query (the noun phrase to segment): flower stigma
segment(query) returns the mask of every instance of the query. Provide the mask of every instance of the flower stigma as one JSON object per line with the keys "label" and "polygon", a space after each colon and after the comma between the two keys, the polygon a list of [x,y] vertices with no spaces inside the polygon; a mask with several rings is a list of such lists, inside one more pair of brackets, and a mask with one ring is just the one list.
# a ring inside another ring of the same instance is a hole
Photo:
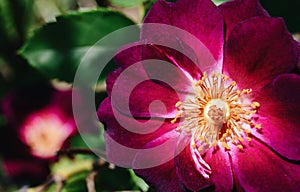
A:
{"label": "flower stigma", "polygon": [[213,147],[220,143],[223,148],[230,151],[230,143],[242,150],[244,147],[243,142],[246,140],[250,142],[251,140],[251,128],[261,129],[261,124],[254,124],[252,120],[253,114],[255,114],[260,106],[259,102],[251,102],[249,99],[252,89],[247,89],[239,90],[235,81],[229,82],[228,77],[220,73],[213,72],[209,77],[205,71],[202,78],[194,83],[194,94],[188,97],[182,102],[180,101],[175,104],[177,111],[176,117],[170,123],[174,123],[181,119],[182,120],[176,130],[180,132],[183,131],[192,137],[191,143],[192,149],[197,149],[200,153],[204,153],[208,149]]}

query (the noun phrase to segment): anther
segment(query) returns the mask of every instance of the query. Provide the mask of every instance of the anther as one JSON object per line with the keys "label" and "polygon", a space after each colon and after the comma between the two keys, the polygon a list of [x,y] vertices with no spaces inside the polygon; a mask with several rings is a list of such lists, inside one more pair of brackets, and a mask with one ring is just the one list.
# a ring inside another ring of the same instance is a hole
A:
{"label": "anther", "polygon": [[239,145],[236,146],[241,150],[244,148],[243,146],[239,144]]}
{"label": "anther", "polygon": [[253,102],[251,105],[252,108],[255,109],[260,107],[260,103],[256,102]]}
{"label": "anther", "polygon": [[182,103],[179,101],[175,104],[175,107],[179,107]]}
{"label": "anther", "polygon": [[261,129],[262,128],[261,124],[256,124],[255,127],[257,129]]}

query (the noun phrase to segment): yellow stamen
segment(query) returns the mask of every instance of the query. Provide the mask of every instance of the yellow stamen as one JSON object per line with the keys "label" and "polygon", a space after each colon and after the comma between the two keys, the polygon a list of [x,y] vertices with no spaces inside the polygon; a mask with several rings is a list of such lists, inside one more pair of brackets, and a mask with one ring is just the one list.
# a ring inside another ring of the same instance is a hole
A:
{"label": "yellow stamen", "polygon": [[261,124],[256,124],[255,127],[257,129],[261,129],[262,128]]}
{"label": "yellow stamen", "polygon": [[245,138],[249,141],[253,140],[249,137],[247,137]]}
{"label": "yellow stamen", "polygon": [[227,148],[225,149],[230,150],[230,148],[228,144],[224,142],[222,142],[222,147]]}
{"label": "yellow stamen", "polygon": [[175,105],[176,108],[180,106],[182,104],[179,100]]}
{"label": "yellow stamen", "polygon": [[253,102],[251,105],[252,108],[255,109],[260,107],[260,103],[256,102]]}
{"label": "yellow stamen", "polygon": [[229,77],[217,72],[213,73],[209,76],[204,71],[202,78],[194,83],[194,96],[190,96],[184,101],[180,101],[175,104],[178,112],[175,118],[170,123],[176,123],[180,117],[182,121],[176,129],[178,131],[184,131],[191,134],[193,142],[192,147],[200,151],[216,146],[219,142],[223,148],[230,150],[229,142],[233,144],[240,149],[244,149],[244,147],[241,143],[251,141],[249,128],[254,126],[257,129],[261,129],[261,125],[252,123],[252,115],[256,113],[261,104],[255,101],[251,102],[248,100],[249,96],[252,92],[252,89],[248,89],[238,90],[236,81],[228,82]]}

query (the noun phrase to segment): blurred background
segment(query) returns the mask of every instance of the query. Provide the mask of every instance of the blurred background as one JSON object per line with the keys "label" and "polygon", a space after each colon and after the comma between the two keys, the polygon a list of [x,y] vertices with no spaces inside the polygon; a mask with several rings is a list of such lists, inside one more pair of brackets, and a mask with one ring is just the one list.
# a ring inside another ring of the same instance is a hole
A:
{"label": "blurred background", "polygon": [[[142,23],[144,17],[156,0],[0,0],[0,158],[0,192],[13,191],[63,191],[67,192],[100,191],[153,191],[150,187],[130,169],[121,168],[111,164],[93,154],[78,133],[72,112],[72,85],[76,70],[86,50],[97,42],[97,40],[118,29],[138,23]],[[300,40],[300,0],[261,0],[261,4],[273,17],[283,17],[290,32],[294,35],[295,39]],[[106,97],[105,82],[106,75],[115,68],[114,63],[111,61],[102,74],[97,85],[95,107]],[[103,125],[99,122],[99,135],[88,138],[90,143],[95,143],[105,147],[103,136]],[[227,0],[214,0],[217,5]]]}

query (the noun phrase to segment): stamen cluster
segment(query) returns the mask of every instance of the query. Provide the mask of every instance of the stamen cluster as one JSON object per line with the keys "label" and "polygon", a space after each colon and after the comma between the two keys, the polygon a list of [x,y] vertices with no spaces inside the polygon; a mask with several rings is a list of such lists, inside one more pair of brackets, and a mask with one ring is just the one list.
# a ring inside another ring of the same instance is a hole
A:
{"label": "stamen cluster", "polygon": [[201,79],[194,84],[194,95],[190,96],[183,102],[180,101],[176,103],[177,113],[176,117],[170,123],[175,123],[179,118],[183,118],[176,130],[179,131],[184,131],[192,137],[191,145],[200,152],[214,146],[219,142],[225,149],[230,150],[229,142],[233,144],[240,149],[244,148],[243,143],[245,139],[251,141],[251,133],[250,128],[262,129],[260,124],[254,124],[252,120],[253,114],[255,114],[260,106],[259,102],[250,102],[249,97],[252,91],[251,89],[246,89],[240,90],[238,89],[235,81],[228,83],[228,76],[218,73],[212,73],[209,78],[206,73],[204,73]]}

